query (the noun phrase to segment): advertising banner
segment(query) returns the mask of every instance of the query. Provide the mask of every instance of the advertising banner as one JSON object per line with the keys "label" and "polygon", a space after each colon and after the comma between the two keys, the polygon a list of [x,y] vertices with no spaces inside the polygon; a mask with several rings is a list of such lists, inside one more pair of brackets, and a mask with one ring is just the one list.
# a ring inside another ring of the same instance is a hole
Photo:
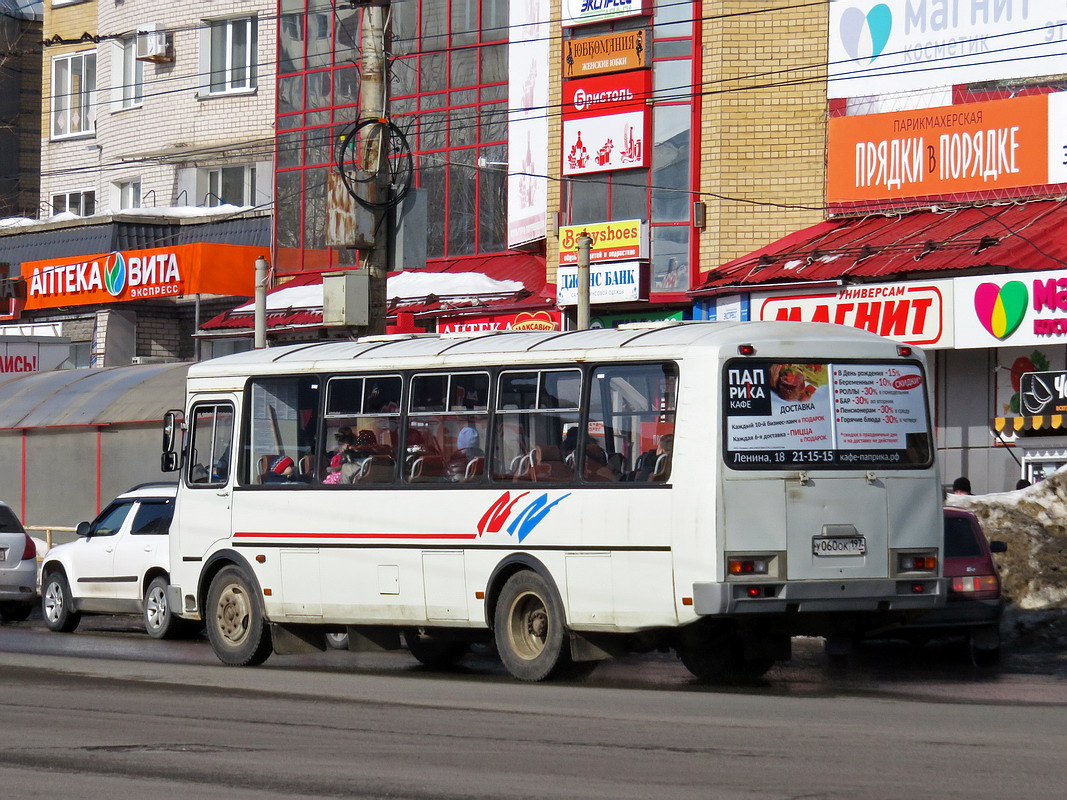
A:
{"label": "advertising banner", "polygon": [[782,363],[744,360],[732,362],[724,368],[725,452],[727,463],[734,468],[859,467],[875,464],[900,466],[923,463],[931,456],[923,373],[916,363]]}
{"label": "advertising banner", "polygon": [[[590,265],[590,304],[626,302],[648,298],[648,264],[639,262],[610,262]],[[578,301],[578,268],[574,266],[559,266],[557,273],[557,304],[562,305],[576,305]]]}
{"label": "advertising banner", "polygon": [[69,356],[70,346],[69,339],[50,337],[32,337],[0,336],[0,375],[48,371],[58,368]]}
{"label": "advertising banner", "polygon": [[519,0],[509,4],[509,27],[511,34],[508,50],[509,61],[507,179],[508,207],[508,246],[512,248],[545,238],[547,231],[546,209],[549,159],[548,150],[548,78],[551,34],[549,22],[550,6],[548,0]]}
{"label": "advertising banner", "polygon": [[650,115],[647,101],[651,92],[651,70],[637,71],[563,82],[563,137],[561,149],[563,175],[576,175],[647,166],[649,157]]}
{"label": "advertising banner", "polygon": [[832,323],[859,328],[906,343],[931,349],[953,348],[952,301],[952,280],[844,286],[828,292],[751,296],[750,307],[753,320],[782,320]]}
{"label": "advertising banner", "polygon": [[556,309],[498,315],[460,316],[449,318],[441,318],[438,323],[438,332],[443,333],[504,331],[509,330],[538,331],[554,331],[560,329],[560,312]]}
{"label": "advertising banner", "polygon": [[929,109],[830,118],[829,128],[827,201],[831,203],[967,193],[1067,182],[1064,153],[1067,146],[1067,92]]}
{"label": "advertising banner", "polygon": [[1067,73],[1067,50],[1062,46],[1067,9],[1061,0],[838,0],[829,4],[830,24],[828,97],[837,98],[872,96],[977,82]]}
{"label": "advertising banner", "polygon": [[955,348],[1003,347],[1062,344],[1067,343],[1067,270],[982,276],[955,279]]}
{"label": "advertising banner", "polygon": [[204,243],[27,262],[22,263],[22,278],[26,283],[25,309],[35,309],[109,303],[187,295],[198,293],[248,297],[254,294],[254,266],[257,257],[269,254],[268,248]]}
{"label": "advertising banner", "polygon": [[1062,414],[1067,412],[1067,371],[1053,371],[1051,372],[1028,372],[1021,376],[1019,412],[1025,415],[1032,416],[1051,414]]}
{"label": "advertising banner", "polygon": [[609,222],[567,226],[560,227],[560,264],[577,264],[577,239],[582,233],[586,233],[591,237],[590,262],[599,262],[648,258],[649,236],[647,224],[640,220],[622,220]]}
{"label": "advertising banner", "polygon": [[621,31],[610,34],[576,39],[566,39],[563,43],[563,62],[562,71],[564,79],[579,78],[649,67],[647,46],[649,41],[647,30],[641,29],[632,31]]}
{"label": "advertising banner", "polygon": [[562,7],[562,24],[564,28],[640,15],[649,14],[648,0],[563,0]]}

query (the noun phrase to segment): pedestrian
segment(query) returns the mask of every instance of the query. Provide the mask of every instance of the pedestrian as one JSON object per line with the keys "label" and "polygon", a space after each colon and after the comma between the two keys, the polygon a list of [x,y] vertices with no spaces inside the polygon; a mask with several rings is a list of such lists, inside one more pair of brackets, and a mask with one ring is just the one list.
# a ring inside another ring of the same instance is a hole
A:
{"label": "pedestrian", "polygon": [[966,477],[961,476],[954,480],[951,493],[957,495],[973,495],[970,480]]}

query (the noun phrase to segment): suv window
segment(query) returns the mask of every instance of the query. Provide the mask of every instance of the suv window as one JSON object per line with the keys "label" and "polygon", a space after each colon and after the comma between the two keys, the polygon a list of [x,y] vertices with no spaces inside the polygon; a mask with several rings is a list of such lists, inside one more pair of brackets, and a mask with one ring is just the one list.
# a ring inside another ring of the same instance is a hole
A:
{"label": "suv window", "polygon": [[121,527],[133,505],[132,501],[116,502],[100,514],[91,527],[91,535],[96,536],[105,536],[114,535]]}
{"label": "suv window", "polygon": [[169,499],[159,500],[142,500],[133,521],[131,533],[135,535],[142,534],[168,534],[173,512],[173,500]]}
{"label": "suv window", "polygon": [[945,517],[945,558],[956,558],[977,557],[982,555],[982,549],[976,538],[976,534],[970,520],[962,517]]}
{"label": "suv window", "polygon": [[11,532],[18,533],[25,532],[18,519],[8,506],[0,506],[0,532]]}

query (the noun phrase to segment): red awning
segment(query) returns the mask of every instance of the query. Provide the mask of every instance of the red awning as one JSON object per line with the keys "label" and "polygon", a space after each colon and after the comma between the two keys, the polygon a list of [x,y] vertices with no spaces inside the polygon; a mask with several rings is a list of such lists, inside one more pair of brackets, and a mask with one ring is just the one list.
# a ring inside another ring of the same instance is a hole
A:
{"label": "red awning", "polygon": [[810,282],[846,278],[874,279],[883,278],[900,279],[916,273],[993,267],[998,270],[1045,270],[1067,265],[1067,201],[1059,200],[995,206],[975,206],[951,210],[926,210],[900,214],[829,220],[791,234],[763,248],[711,270],[704,284],[693,293],[725,287],[800,281]]}
{"label": "red awning", "polygon": [[[466,291],[457,295],[434,294],[415,297],[389,297],[387,312],[389,319],[395,319],[398,312],[413,315],[416,319],[470,313],[522,311],[555,307],[555,288],[547,283],[544,257],[526,254],[501,255],[433,261],[423,270],[411,271],[419,273],[479,273],[495,280],[521,283],[522,287],[491,294]],[[269,330],[319,328],[322,324],[321,290],[301,292],[299,288],[321,286],[322,274],[305,272],[297,274],[268,293],[267,326]],[[199,327],[201,331],[217,335],[225,332],[246,333],[254,329],[254,312],[250,303],[213,317]],[[391,277],[401,273],[390,273]]]}

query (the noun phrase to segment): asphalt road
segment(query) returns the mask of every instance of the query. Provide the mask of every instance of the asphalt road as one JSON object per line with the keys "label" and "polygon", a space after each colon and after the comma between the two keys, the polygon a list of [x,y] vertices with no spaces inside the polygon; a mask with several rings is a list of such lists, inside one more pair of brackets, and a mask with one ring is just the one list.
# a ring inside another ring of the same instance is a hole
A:
{"label": "asphalt road", "polygon": [[155,642],[124,620],[87,618],[75,635],[51,634],[34,622],[0,627],[0,786],[5,797],[89,798],[163,797],[218,798],[631,798],[1063,798],[1067,784],[1067,666],[1061,653],[1019,654],[993,670],[978,669],[949,652],[876,647],[832,667],[815,641],[798,640],[794,661],[775,668],[759,686],[727,689],[696,685],[669,654],[653,654],[604,665],[582,684],[516,684],[490,656],[472,656],[452,673],[429,672],[407,655],[334,652],[304,657],[274,657],[261,668],[234,669],[220,666],[204,641]]}

